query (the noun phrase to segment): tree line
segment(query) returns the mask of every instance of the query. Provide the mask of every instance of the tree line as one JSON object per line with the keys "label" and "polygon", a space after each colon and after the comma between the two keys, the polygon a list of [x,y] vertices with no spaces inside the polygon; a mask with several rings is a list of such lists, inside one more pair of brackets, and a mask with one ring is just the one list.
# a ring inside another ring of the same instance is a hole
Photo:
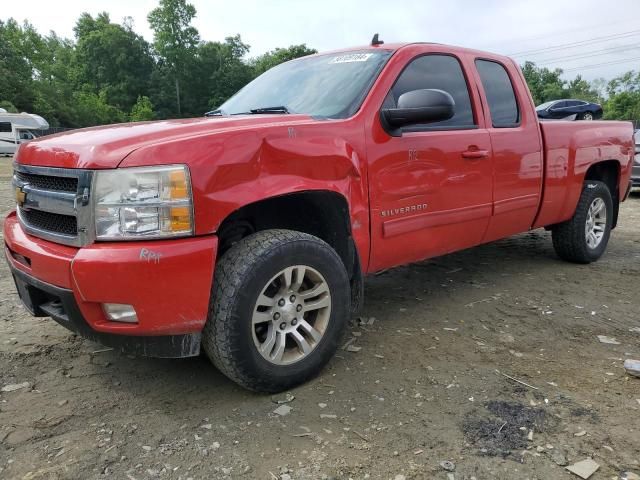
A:
{"label": "tree line", "polygon": [[[130,121],[200,116],[206,111],[217,107],[252,79],[279,63],[317,52],[304,44],[275,49],[260,56],[247,59],[250,46],[243,42],[240,35],[228,37],[222,42],[203,41],[192,22],[197,10],[185,0],[160,0],[158,7],[150,12],[147,19],[155,37],[151,43],[135,32],[132,20],[127,17],[121,24],[113,22],[106,12],[94,16],[84,12],[75,23],[73,39],[62,38],[54,32],[42,36],[28,21],[21,25],[14,20],[0,21],[0,107],[10,111],[25,111],[41,114],[52,126],[79,127]],[[560,98],[578,98],[604,104],[605,118],[635,120],[640,119],[640,72],[629,72],[607,82],[603,79],[587,82],[579,76],[569,81],[562,79],[562,70],[542,68],[526,61],[522,68],[536,104]]]}
{"label": "tree line", "polygon": [[238,35],[226,38],[223,42],[203,41],[191,23],[196,14],[195,8],[184,0],[160,0],[158,7],[149,13],[148,20],[155,36],[152,44],[134,31],[132,20],[128,17],[122,24],[114,23],[106,12],[94,17],[84,12],[74,25],[74,39],[62,38],[54,32],[42,36],[28,21],[21,25],[14,20],[0,21],[0,107],[10,111],[25,111],[42,115],[52,126],[81,127],[120,122],[198,116],[222,103],[252,79],[281,62],[317,52],[303,44],[276,49],[246,61],[250,46]]}

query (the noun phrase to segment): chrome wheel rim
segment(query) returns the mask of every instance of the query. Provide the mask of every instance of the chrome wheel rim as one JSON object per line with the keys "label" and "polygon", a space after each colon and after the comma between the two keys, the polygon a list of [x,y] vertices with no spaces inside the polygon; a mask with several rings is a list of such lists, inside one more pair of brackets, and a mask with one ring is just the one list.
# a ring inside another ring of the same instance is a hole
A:
{"label": "chrome wheel rim", "polygon": [[587,245],[589,248],[594,249],[600,245],[603,239],[605,233],[607,218],[606,206],[604,200],[601,198],[595,198],[591,204],[588,211],[585,227],[585,233]]}
{"label": "chrome wheel rim", "polygon": [[273,277],[262,290],[254,306],[252,320],[252,333],[255,346],[263,358],[275,365],[288,365],[299,361],[306,357],[317,347],[327,330],[331,312],[331,297],[328,285],[322,274],[309,266],[297,265],[285,268]]}
{"label": "chrome wheel rim", "polygon": [[583,119],[589,121],[593,120],[593,115],[590,113],[585,113],[583,118],[585,118]]}

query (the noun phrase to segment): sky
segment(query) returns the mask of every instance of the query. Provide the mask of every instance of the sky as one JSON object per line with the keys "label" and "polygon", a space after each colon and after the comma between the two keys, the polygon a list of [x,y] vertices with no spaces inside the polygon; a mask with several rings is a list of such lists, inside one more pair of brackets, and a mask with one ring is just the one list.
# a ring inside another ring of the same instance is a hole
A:
{"label": "sky", "polygon": [[[429,41],[464,46],[513,56],[521,63],[528,59],[542,66],[563,68],[567,79],[579,74],[589,80],[600,77],[608,79],[629,70],[640,70],[640,0],[341,0],[189,0],[198,9],[194,23],[204,41],[220,41],[229,35],[241,34],[243,41],[251,46],[250,57],[275,48],[304,43],[320,51],[367,44],[376,31],[385,42]],[[135,30],[151,42],[154,36],[146,20],[147,13],[157,6],[159,0],[32,0],[27,3],[1,0],[0,19],[14,18],[20,22],[28,19],[42,34],[53,30],[61,36],[73,37],[73,25],[83,11],[94,15],[106,10],[113,21],[120,22],[126,17],[132,17]]]}

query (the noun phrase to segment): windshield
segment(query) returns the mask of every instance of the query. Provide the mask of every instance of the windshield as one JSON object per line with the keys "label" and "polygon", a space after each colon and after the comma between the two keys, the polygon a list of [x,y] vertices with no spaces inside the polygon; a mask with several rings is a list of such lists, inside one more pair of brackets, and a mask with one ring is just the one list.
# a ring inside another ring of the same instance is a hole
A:
{"label": "windshield", "polygon": [[383,50],[377,51],[364,51],[306,57],[279,65],[267,71],[247,85],[219,108],[220,114],[231,115],[250,113],[272,113],[261,110],[270,110],[274,113],[298,113],[331,118],[347,118],[356,112],[385,62],[391,56],[391,52]]}

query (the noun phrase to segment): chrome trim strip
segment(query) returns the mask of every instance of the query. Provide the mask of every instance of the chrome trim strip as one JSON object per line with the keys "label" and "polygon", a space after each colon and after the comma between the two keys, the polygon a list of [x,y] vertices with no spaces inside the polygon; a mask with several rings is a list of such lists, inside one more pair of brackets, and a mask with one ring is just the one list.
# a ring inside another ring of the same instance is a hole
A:
{"label": "chrome trim strip", "polygon": [[187,207],[191,207],[191,200],[187,199],[188,200],[145,201],[119,202],[103,202],[99,203],[100,207],[112,208],[131,207],[178,207],[182,206]]}
{"label": "chrome trim strip", "polygon": [[76,205],[77,194],[68,192],[45,190],[34,188],[28,184],[17,182],[15,186],[20,187],[26,195],[25,201],[22,206],[22,209],[27,210],[31,209],[75,217],[77,212]]}

